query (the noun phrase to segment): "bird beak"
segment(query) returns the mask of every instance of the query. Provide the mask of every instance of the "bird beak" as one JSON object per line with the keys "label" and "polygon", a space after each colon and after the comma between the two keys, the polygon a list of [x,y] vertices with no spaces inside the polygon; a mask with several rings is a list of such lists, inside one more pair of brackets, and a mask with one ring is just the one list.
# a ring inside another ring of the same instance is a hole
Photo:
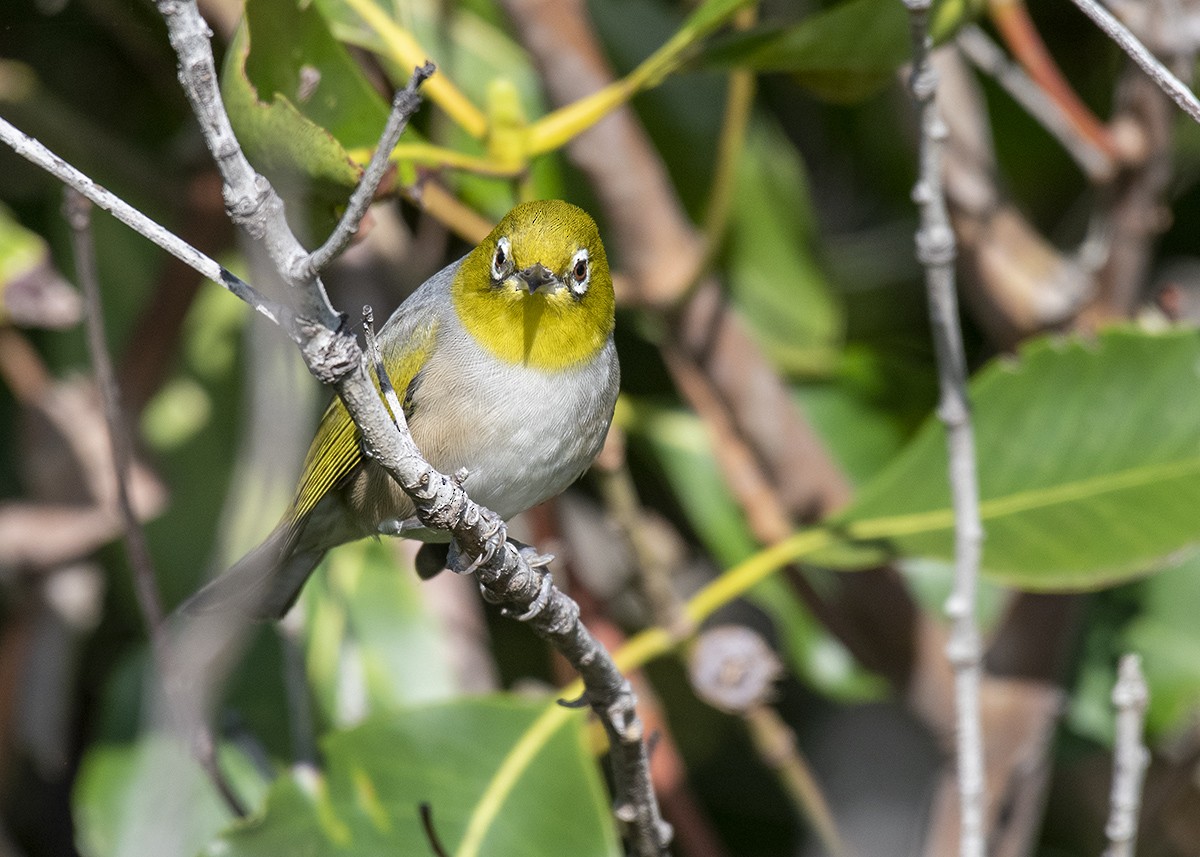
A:
{"label": "bird beak", "polygon": [[516,278],[523,283],[531,294],[541,291],[549,293],[556,290],[563,285],[554,274],[540,263],[537,263],[516,273]]}

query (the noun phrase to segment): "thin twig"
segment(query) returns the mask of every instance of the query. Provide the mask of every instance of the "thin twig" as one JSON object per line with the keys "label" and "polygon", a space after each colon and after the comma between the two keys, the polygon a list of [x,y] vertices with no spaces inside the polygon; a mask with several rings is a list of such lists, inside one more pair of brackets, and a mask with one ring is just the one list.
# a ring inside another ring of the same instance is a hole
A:
{"label": "thin twig", "polygon": [[273,322],[285,326],[287,311],[282,305],[267,299],[256,290],[213,260],[100,185],[53,153],[43,145],[0,118],[0,140],[20,155],[52,175],[113,216],[209,279],[227,289]]}
{"label": "thin twig", "polygon": [[910,89],[919,114],[920,142],[918,179],[913,194],[920,211],[920,227],[916,236],[917,258],[925,268],[931,323],[937,358],[940,393],[938,413],[946,427],[950,480],[955,524],[955,567],[953,588],[945,609],[953,624],[946,651],[955,674],[957,768],[961,816],[960,857],[981,857],[985,852],[984,808],[986,804],[980,706],[981,642],[975,619],[976,586],[982,539],[974,442],[966,384],[966,361],[962,343],[955,290],[955,242],[942,185],[941,148],[947,132],[936,106],[937,75],[930,61],[931,40],[928,31],[929,0],[903,0],[909,12],[913,55]]}
{"label": "thin twig", "polygon": [[86,304],[85,318],[88,349],[103,403],[115,476],[117,503],[124,529],[124,539],[133,576],[134,589],[157,664],[162,665],[165,652],[165,640],[162,626],[165,613],[144,531],[133,510],[127,482],[131,460],[124,415],[107,342],[100,298],[94,243],[91,228],[91,203],[76,191],[68,189],[64,196],[64,214],[70,228],[76,272]]}
{"label": "thin twig", "polygon": [[[144,531],[133,510],[126,479],[130,470],[131,456],[119,389],[108,350],[103,317],[91,224],[91,202],[74,188],[66,190],[64,212],[71,231],[76,270],[85,301],[88,348],[104,406],[113,463],[118,506],[124,530],[124,539],[132,572],[135,595],[146,627],[156,671],[161,678],[168,675],[169,655],[164,626],[165,613]],[[210,732],[205,731],[197,737],[198,760],[229,809],[235,816],[245,817],[248,813],[218,765],[214,741]]]}
{"label": "thin twig", "polygon": [[1121,49],[1125,51],[1168,96],[1195,121],[1200,123],[1200,102],[1188,87],[1147,49],[1133,33],[1129,30],[1106,9],[1094,0],[1072,0],[1075,4],[1103,30]]}
{"label": "thin twig", "polygon": [[448,857],[449,852],[445,848],[441,841],[433,821],[431,804],[424,802],[418,806],[418,811],[424,833],[434,857]]}
{"label": "thin twig", "polygon": [[346,208],[336,227],[323,244],[307,257],[305,273],[309,276],[319,273],[344,250],[357,230],[375,196],[389,166],[389,157],[412,116],[418,109],[420,102],[418,89],[434,72],[434,65],[427,61],[424,65],[414,70],[406,86],[396,92],[388,118],[375,150],[349,200]]}
{"label": "thin twig", "polygon": [[956,41],[963,53],[972,64],[995,79],[998,84],[1057,140],[1091,180],[1097,184],[1110,178],[1115,168],[1115,161],[1110,152],[1096,143],[1093,139],[1078,132],[1070,117],[1058,102],[1054,101],[1019,65],[1010,61],[1001,49],[977,25],[968,25],[959,31]]}
{"label": "thin twig", "polygon": [[1116,712],[1113,775],[1110,797],[1110,814],[1105,830],[1109,843],[1103,857],[1132,857],[1135,849],[1144,778],[1149,759],[1149,753],[1143,742],[1144,719],[1148,703],[1148,687],[1142,674],[1140,657],[1135,654],[1127,654],[1121,658],[1118,669],[1118,678],[1113,690],[1112,699]]}
{"label": "thin twig", "polygon": [[392,384],[385,367],[374,328],[373,311],[371,305],[364,305],[362,312],[364,336],[368,358],[371,362],[375,376],[388,407],[393,415],[401,411],[402,405]]}

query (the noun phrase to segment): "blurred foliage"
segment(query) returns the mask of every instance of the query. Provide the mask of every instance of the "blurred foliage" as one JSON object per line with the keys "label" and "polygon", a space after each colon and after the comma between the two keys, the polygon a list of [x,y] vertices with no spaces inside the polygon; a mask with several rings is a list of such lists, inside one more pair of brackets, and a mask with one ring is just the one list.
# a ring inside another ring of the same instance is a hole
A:
{"label": "blurred foliage", "polygon": [[[750,68],[762,73],[744,143],[732,164],[736,192],[712,262],[728,297],[859,494],[835,521],[860,542],[853,561],[899,555],[915,598],[940,614],[950,542],[942,431],[931,415],[937,388],[918,269],[912,258],[914,158],[909,107],[893,81],[908,48],[902,5],[894,0],[762,4],[748,30],[729,26],[742,1],[593,0],[595,28],[622,84],[566,109],[551,110],[534,64],[495,1],[252,0],[246,21],[223,42],[223,90],[250,158],[286,190],[308,239],[317,240],[353,183],[387,113],[386,89],[404,83],[417,47],[439,62],[440,80],[396,152],[395,190],[410,194],[431,175],[472,210],[494,220],[522,196],[567,196],[595,209],[592,192],[561,148],[615,106],[629,102],[644,123],[691,218],[706,222],[729,71]],[[58,657],[71,666],[59,768],[34,766],[22,730],[5,745],[2,827],[29,855],[84,855],[428,852],[416,807],[429,803],[436,832],[454,850],[467,838],[476,853],[619,853],[595,756],[603,749],[582,718],[544,696],[460,694],[452,633],[396,546],[367,541],[335,551],[304,594],[295,640],[263,628],[253,638],[220,705],[224,760],[254,818],[231,824],[209,785],[151,722],[144,637],[121,550],[109,545],[96,553],[107,585],[98,626],[59,632],[58,649],[14,649],[43,602],[37,584],[22,577],[5,592],[0,657]],[[1195,331],[1152,334],[1128,327],[1085,340],[1041,339],[1004,358],[967,321],[990,580],[979,612],[987,628],[1000,620],[1009,586],[1084,591],[1084,620],[1070,669],[1071,696],[1061,754],[1111,742],[1111,687],[1118,654],[1141,651],[1151,688],[1150,731],[1160,741],[1188,734],[1200,706],[1198,462],[1200,417],[1192,392],[1200,353]],[[263,411],[245,309],[210,283],[193,296],[165,278],[162,254],[120,225],[96,218],[109,342],[125,369],[149,362],[163,374],[137,419],[139,448],[171,489],[171,506],[147,528],[166,603],[175,605],[283,508],[286,463],[246,460],[268,448],[298,461],[319,395],[309,390]],[[180,230],[195,224],[187,183],[209,163],[180,95],[164,30],[150,5],[113,0],[20,2],[0,31],[0,113],[160,221]],[[784,658],[786,711],[796,726],[851,721],[887,692],[772,570],[786,560],[845,561],[847,551],[764,555],[713,454],[714,432],[682,402],[660,360],[661,323],[629,310],[620,317],[632,471],[643,502],[683,536],[688,592],[708,581],[697,604],[761,627]],[[648,671],[701,804],[733,854],[796,854],[803,827],[751,751],[739,724],[695,700],[676,661]],[[1082,235],[1088,190],[1066,155],[989,81],[984,83],[1003,181],[1036,225],[1064,245]],[[0,151],[0,291],[29,267],[71,272],[55,183]],[[1083,99],[1104,114],[1119,66],[1114,49],[1071,10],[1039,3],[1030,11]],[[1191,254],[1200,217],[1200,132],[1186,124],[1178,140],[1165,254]],[[23,404],[0,383],[0,498],[31,499],[22,464],[38,447],[18,429]],[[522,628],[491,616],[503,676],[562,683],[544,646]],[[82,332],[21,328],[54,378],[88,371]],[[6,722],[38,723],[19,670],[1,675]],[[942,37],[979,13],[973,2],[942,2],[935,13]],[[305,719],[283,676],[300,664],[313,736],[294,735]],[[613,614],[633,632],[646,617],[614,597]],[[429,236],[429,218],[403,206],[401,227]],[[383,310],[400,301],[393,278],[371,298]],[[233,246],[205,247],[242,271]],[[306,736],[321,752],[294,767]],[[721,569],[754,571],[710,588]],[[817,774],[833,783],[847,775],[831,763]],[[263,413],[278,421],[252,442]],[[151,346],[153,329],[167,329],[168,345]],[[349,290],[332,295],[340,306],[362,298]],[[839,740],[870,746],[878,735]],[[464,248],[448,239],[447,261]],[[295,379],[297,358],[279,372]]]}

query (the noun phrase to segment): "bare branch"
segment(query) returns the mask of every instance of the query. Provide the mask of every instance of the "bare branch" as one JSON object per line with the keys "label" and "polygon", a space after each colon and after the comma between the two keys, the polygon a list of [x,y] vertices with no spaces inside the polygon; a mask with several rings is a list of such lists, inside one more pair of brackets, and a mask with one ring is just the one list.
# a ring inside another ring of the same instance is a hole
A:
{"label": "bare branch", "polygon": [[49,173],[113,216],[206,277],[230,291],[270,320],[287,328],[285,321],[289,314],[283,306],[267,299],[256,290],[213,260],[98,184],[53,153],[39,142],[21,132],[5,120],[0,117],[0,140],[20,155]]}
{"label": "bare branch", "polygon": [[420,107],[418,87],[434,73],[433,63],[427,63],[414,71],[407,85],[395,94],[389,116],[374,152],[337,225],[321,247],[308,256],[304,275],[313,276],[321,271],[344,250],[357,230],[370,205],[389,166],[389,157],[410,119]]}
{"label": "bare branch", "polygon": [[1148,689],[1142,673],[1140,656],[1128,653],[1121,658],[1118,668],[1118,678],[1113,690],[1112,699],[1116,712],[1113,776],[1110,797],[1110,814],[1105,830],[1109,843],[1103,857],[1133,857],[1137,837],[1138,821],[1142,800],[1142,788],[1149,759],[1149,753],[1143,742],[1144,721],[1148,700]]}
{"label": "bare branch", "polygon": [[966,361],[962,343],[955,289],[955,242],[942,185],[941,147],[947,132],[936,106],[937,75],[930,61],[931,40],[928,31],[929,0],[903,0],[909,12],[913,54],[909,86],[919,114],[920,138],[918,179],[913,194],[920,211],[920,226],[916,238],[918,259],[925,268],[931,322],[937,358],[940,391],[939,416],[946,426],[951,489],[956,533],[954,586],[945,606],[953,625],[946,649],[955,677],[957,767],[961,816],[960,845],[961,857],[981,857],[985,852],[984,807],[986,803],[980,710],[981,642],[975,619],[976,586],[982,539],[973,433],[966,387]]}
{"label": "bare branch", "polygon": [[[437,472],[423,457],[409,433],[402,408],[389,415],[368,374],[364,354],[330,304],[307,254],[288,226],[281,201],[267,180],[252,170],[234,136],[220,96],[208,32],[193,1],[159,0],[158,5],[179,58],[180,78],[224,180],[226,201],[235,222],[263,245],[293,294],[297,312],[289,332],[296,338],[308,367],[320,380],[334,387],[354,420],[373,459],[392,475],[414,502],[417,515],[424,525],[450,532],[471,564],[486,598],[500,604],[557,647],[583,677],[591,705],[604,723],[612,748],[617,818],[627,825],[627,836],[636,855],[662,855],[670,841],[670,828],[662,820],[650,782],[647,755],[633,690],[601,645],[579,621],[579,607],[551,584],[548,576],[535,571],[507,539],[505,524],[498,516],[472,502],[456,479]],[[397,122],[404,111],[400,106],[392,113]],[[423,79],[420,69],[412,81]]]}
{"label": "bare branch", "polygon": [[124,415],[106,337],[101,305],[94,244],[91,229],[91,203],[75,190],[66,190],[63,210],[71,232],[76,272],[84,297],[86,309],[85,317],[88,349],[103,402],[114,467],[117,505],[124,528],[125,542],[132,571],[135,592],[157,663],[162,664],[165,647],[162,624],[165,614],[143,528],[134,512],[126,479],[130,470],[131,458]]}
{"label": "bare branch", "polygon": [[1147,49],[1135,35],[1095,0],[1072,0],[1075,4],[1105,32],[1150,78],[1183,110],[1196,122],[1200,122],[1200,102],[1188,87]]}
{"label": "bare branch", "polygon": [[1023,108],[1033,117],[1062,145],[1092,182],[1099,183],[1110,179],[1116,167],[1113,157],[1087,137],[1080,134],[1062,107],[1048,96],[1017,64],[1010,61],[999,47],[977,25],[968,25],[960,31],[955,41],[971,63],[990,76]]}
{"label": "bare branch", "polygon": [[[91,203],[75,189],[67,189],[63,211],[71,229],[76,271],[85,300],[88,347],[103,401],[115,475],[117,503],[124,530],[124,539],[132,571],[135,595],[147,629],[156,670],[164,680],[171,665],[164,625],[165,613],[157,583],[156,574],[143,529],[133,509],[126,480],[132,461],[120,396],[105,334],[91,223]],[[196,747],[202,748],[198,760],[229,809],[235,816],[244,817],[247,811],[217,764],[214,740],[205,727],[197,737]]]}

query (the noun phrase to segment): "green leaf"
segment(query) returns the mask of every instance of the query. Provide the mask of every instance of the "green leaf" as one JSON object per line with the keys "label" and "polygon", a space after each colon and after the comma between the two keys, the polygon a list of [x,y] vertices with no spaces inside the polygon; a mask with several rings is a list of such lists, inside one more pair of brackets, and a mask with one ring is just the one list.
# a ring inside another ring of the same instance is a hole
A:
{"label": "green leaf", "polygon": [[[1016,360],[1000,359],[983,368],[971,385],[982,517],[985,532],[983,571],[994,579],[1028,590],[1093,590],[1149,572],[1170,553],[1200,542],[1200,519],[1193,513],[1200,501],[1200,397],[1186,393],[1195,387],[1200,359],[1200,334],[1193,330],[1153,334],[1121,327],[1103,332],[1093,340],[1046,337],[1027,344]],[[913,442],[890,467],[862,491],[856,503],[832,523],[853,539],[881,544],[902,555],[948,559],[953,553],[953,515],[949,505],[944,428],[931,417]]]}
{"label": "green leaf", "polygon": [[362,172],[346,150],[373,146],[386,120],[389,107],[371,87],[344,48],[331,36],[323,18],[311,4],[298,4],[293,0],[251,0],[246,6],[246,19],[230,46],[222,76],[223,94],[236,131],[250,159],[266,173],[305,177],[326,192],[354,186]]}
{"label": "green leaf", "polygon": [[728,272],[731,297],[775,362],[792,373],[823,374],[830,372],[839,358],[844,320],[814,253],[814,218],[808,204],[807,179],[799,154],[777,127],[760,122],[752,125],[739,167],[738,187],[729,229],[728,250]]}
{"label": "green leaf", "polygon": [[[75,786],[72,802],[78,848],[85,857],[192,857],[232,820],[230,813],[181,741],[163,735],[149,735],[133,744],[102,744],[92,747],[85,756]],[[221,752],[221,766],[242,799],[253,808],[265,794],[265,784],[243,753],[226,747]]]}
{"label": "green leaf", "polygon": [[440,630],[425,606],[416,573],[398,558],[399,546],[393,541],[363,540],[335,549],[305,587],[307,668],[314,694],[328,722],[345,726],[371,713],[392,710],[399,706],[445,699],[455,691],[454,674],[448,663]]}
{"label": "green leaf", "polygon": [[909,30],[904,5],[896,0],[847,0],[825,11],[817,13],[791,25],[767,24],[714,41],[702,56],[706,63],[723,67],[740,66],[763,72],[785,72],[820,97],[839,102],[856,101],[873,94],[886,84],[910,54]]}
{"label": "green leaf", "polygon": [[273,784],[263,816],[228,831],[205,852],[233,857],[275,856],[280,854],[337,855],[427,854],[430,848],[419,817],[419,806],[429,804],[436,834],[451,853],[458,853],[473,818],[489,818],[477,854],[613,856],[620,853],[597,768],[586,750],[581,716],[571,716],[536,748],[536,754],[510,784],[495,780],[496,771],[518,749],[514,746],[546,709],[546,702],[499,696],[428,706],[373,718],[355,728],[330,734],[323,742],[325,771],[300,770]]}

